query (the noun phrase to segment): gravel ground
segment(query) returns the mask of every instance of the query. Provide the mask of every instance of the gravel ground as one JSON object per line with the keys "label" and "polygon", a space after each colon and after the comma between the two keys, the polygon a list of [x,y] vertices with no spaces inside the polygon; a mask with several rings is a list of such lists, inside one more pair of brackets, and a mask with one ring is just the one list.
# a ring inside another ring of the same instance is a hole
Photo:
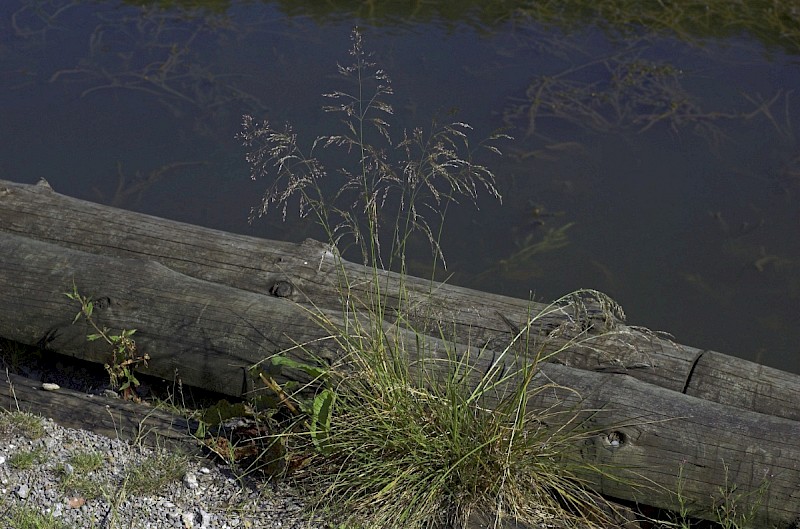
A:
{"label": "gravel ground", "polygon": [[[17,527],[14,517],[26,512],[38,512],[53,524],[33,527],[119,529],[192,528],[212,529],[235,528],[319,528],[303,514],[300,501],[287,486],[272,484],[252,484],[244,486],[221,467],[205,461],[192,460],[160,450],[153,450],[80,430],[62,428],[50,420],[23,414],[4,414],[0,419],[0,527]],[[36,421],[41,422],[41,430],[36,432]]]}
{"label": "gravel ground", "polygon": [[[154,529],[158,528],[209,529],[247,528],[252,529],[321,529],[327,525],[310,521],[296,492],[286,485],[253,480],[243,483],[224,465],[195,457],[187,457],[102,436],[89,431],[61,427],[50,419],[25,414],[0,412],[0,528],[17,529]],[[33,380],[55,383],[78,391],[101,394],[108,386],[108,378],[102,367],[72,362],[64,357],[58,361],[27,354],[14,371]],[[17,517],[23,514],[33,517],[32,513],[39,513],[41,525],[22,525]],[[6,367],[0,357],[0,369]]]}

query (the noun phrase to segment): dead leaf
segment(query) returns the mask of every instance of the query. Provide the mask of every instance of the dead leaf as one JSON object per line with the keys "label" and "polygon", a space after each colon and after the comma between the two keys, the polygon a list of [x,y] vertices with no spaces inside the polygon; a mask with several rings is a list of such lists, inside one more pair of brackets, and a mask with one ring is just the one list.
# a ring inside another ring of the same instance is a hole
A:
{"label": "dead leaf", "polygon": [[68,503],[68,507],[72,509],[76,509],[81,507],[86,504],[86,500],[82,497],[75,496],[75,497],[70,498],[67,503]]}

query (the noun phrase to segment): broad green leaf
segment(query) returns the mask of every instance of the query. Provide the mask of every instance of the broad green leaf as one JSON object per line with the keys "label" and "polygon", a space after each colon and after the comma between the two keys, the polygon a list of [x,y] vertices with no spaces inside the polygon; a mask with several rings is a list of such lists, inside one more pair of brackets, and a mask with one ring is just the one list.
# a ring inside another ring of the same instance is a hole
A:
{"label": "broad green leaf", "polygon": [[301,386],[300,382],[292,380],[289,380],[282,384],[283,391],[287,393],[292,393],[296,390]]}
{"label": "broad green leaf", "polygon": [[201,420],[202,421],[198,421],[198,425],[196,430],[193,434],[195,438],[200,439],[204,439],[206,435],[206,423]]}
{"label": "broad green leaf", "polygon": [[329,371],[325,368],[297,361],[285,356],[279,355],[271,358],[270,360],[273,365],[283,367],[301,370],[313,378],[321,378],[326,376]]}
{"label": "broad green leaf", "polygon": [[336,395],[331,389],[324,389],[314,398],[313,405],[313,409],[310,433],[313,442],[317,449],[324,454],[328,452],[327,442]]}

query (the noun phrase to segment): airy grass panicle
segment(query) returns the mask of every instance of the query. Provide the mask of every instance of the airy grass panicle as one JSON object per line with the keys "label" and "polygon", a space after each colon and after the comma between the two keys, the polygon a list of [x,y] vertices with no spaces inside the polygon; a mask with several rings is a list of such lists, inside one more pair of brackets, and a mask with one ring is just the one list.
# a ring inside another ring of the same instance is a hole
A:
{"label": "airy grass panicle", "polygon": [[[393,137],[390,121],[395,111],[387,100],[393,93],[391,80],[364,49],[361,32],[354,30],[352,34],[351,65],[337,67],[341,78],[352,90],[337,90],[323,95],[330,103],[322,107],[324,112],[338,114],[344,129],[341,133],[317,137],[306,152],[290,123],[278,129],[266,121],[259,123],[251,115],[245,115],[239,138],[248,149],[246,159],[250,165],[252,179],[272,178],[260,205],[251,211],[251,219],[264,215],[273,207],[279,207],[285,220],[289,206],[296,198],[300,216],[313,215],[340,250],[352,243],[357,245],[366,264],[380,266],[387,264],[386,257],[404,259],[405,246],[409,236],[416,232],[426,236],[436,257],[443,258],[437,235],[437,226],[426,216],[433,213],[440,222],[444,202],[462,197],[475,201],[482,186],[493,197],[500,198],[493,173],[485,166],[473,161],[473,151],[468,137],[471,127],[462,121],[442,125],[434,120],[430,130],[419,128],[403,132],[398,141]],[[329,148],[337,148],[348,156],[353,165],[329,172],[319,157]],[[381,236],[388,224],[394,238],[391,249],[385,256],[381,248]],[[498,132],[478,145],[499,155],[495,142],[507,136]],[[335,178],[330,184],[323,180]]]}

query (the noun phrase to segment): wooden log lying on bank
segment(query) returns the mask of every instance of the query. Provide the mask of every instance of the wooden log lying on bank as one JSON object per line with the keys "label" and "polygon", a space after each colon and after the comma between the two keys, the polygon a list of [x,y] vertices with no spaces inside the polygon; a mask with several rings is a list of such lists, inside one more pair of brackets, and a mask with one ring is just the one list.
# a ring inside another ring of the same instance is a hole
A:
{"label": "wooden log lying on bank", "polygon": [[[537,394],[535,404],[563,409],[569,416],[576,408],[601,411],[587,413],[591,425],[602,432],[581,448],[582,461],[595,463],[600,468],[628,469],[614,471],[611,478],[600,476],[597,489],[611,496],[676,510],[677,500],[676,493],[680,490],[689,512],[714,520],[714,506],[723,506],[725,493],[740,499],[735,508],[739,516],[746,516],[750,509],[760,506],[762,512],[748,520],[747,527],[796,527],[800,520],[800,493],[798,489],[800,445],[797,441],[800,430],[800,422],[743,410],[676,393],[644,383],[625,375],[582,372],[549,363],[541,368],[541,377],[570,389]],[[598,475],[590,474],[586,478],[597,484]],[[631,490],[630,483],[634,483],[640,488]]]}
{"label": "wooden log lying on bank", "polygon": [[91,395],[65,388],[54,391],[44,391],[38,381],[8,373],[4,380],[0,380],[0,406],[3,410],[30,412],[53,419],[56,423],[65,428],[84,429],[112,438],[118,438],[134,443],[140,443],[152,447],[163,447],[189,454],[201,454],[197,441],[191,434],[199,427],[197,422],[163,410],[141,405],[128,401],[96,395]]}
{"label": "wooden log lying on bank", "polygon": [[[137,343],[152,356],[148,373],[170,379],[177,370],[184,383],[239,396],[252,388],[246,368],[265,357],[300,343],[309,343],[315,353],[334,360],[339,351],[319,339],[324,333],[309,317],[312,305],[334,323],[342,316],[337,284],[341,265],[354,285],[351,296],[367,296],[356,281],[370,272],[352,263],[339,263],[323,244],[295,245],[234,235],[108,208],[58,195],[45,186],[28,186],[0,181],[0,336],[97,361],[107,361],[107,352],[98,345],[85,343],[86,326],[71,324],[78,307],[63,295],[74,285],[97,301],[97,321],[111,328],[138,328]],[[713,500],[725,486],[736,486],[744,509],[758,500],[764,505],[757,523],[788,526],[800,512],[800,448],[790,441],[800,436],[797,376],[727,357],[725,363],[707,363],[716,353],[698,351],[590,314],[596,324],[607,323],[619,332],[595,337],[590,346],[578,347],[555,356],[559,364],[542,366],[538,376],[579,392],[540,393],[541,405],[563,407],[578,414],[582,408],[597,433],[581,449],[580,457],[587,463],[610,463],[625,484],[594,474],[587,475],[599,491],[618,498],[674,509],[676,480],[680,471],[684,496],[700,516],[713,517]],[[541,305],[410,278],[405,281],[410,294],[404,310],[413,315],[417,329],[455,328],[454,338],[480,345],[473,358],[477,370],[486,370],[497,352]],[[561,326],[574,307],[568,305],[539,322],[542,332]],[[400,292],[397,275],[385,274],[385,292]],[[769,488],[757,493],[766,478]]]}

